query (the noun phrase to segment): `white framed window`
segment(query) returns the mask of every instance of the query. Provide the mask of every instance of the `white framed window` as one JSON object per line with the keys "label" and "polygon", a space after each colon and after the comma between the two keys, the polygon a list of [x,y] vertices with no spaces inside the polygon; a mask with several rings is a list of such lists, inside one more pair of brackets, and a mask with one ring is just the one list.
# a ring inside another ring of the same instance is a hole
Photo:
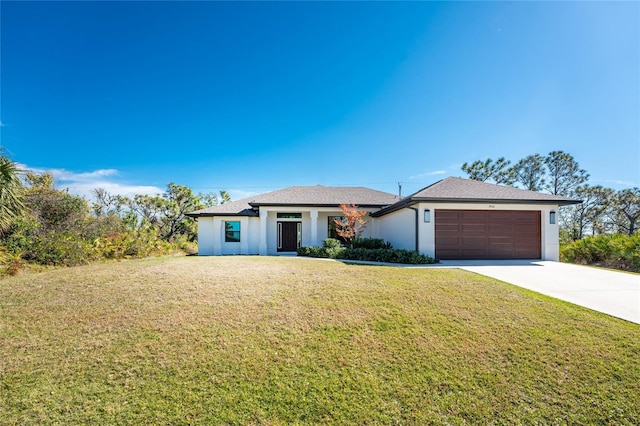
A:
{"label": "white framed window", "polygon": [[225,221],[225,242],[240,242],[241,236],[240,221]]}

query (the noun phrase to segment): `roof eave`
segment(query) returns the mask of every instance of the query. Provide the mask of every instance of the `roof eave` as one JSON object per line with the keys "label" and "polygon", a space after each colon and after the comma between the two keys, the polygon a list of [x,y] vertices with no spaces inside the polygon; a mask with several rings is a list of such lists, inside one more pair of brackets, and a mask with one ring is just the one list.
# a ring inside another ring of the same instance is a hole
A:
{"label": "roof eave", "polygon": [[250,217],[258,217],[257,213],[252,214],[246,213],[203,213],[199,214],[187,214],[185,215],[193,218],[204,217],[208,217],[223,216],[230,217],[234,216],[239,217],[243,216]]}
{"label": "roof eave", "polygon": [[400,202],[382,209],[371,214],[372,217],[379,217],[413,205],[422,202],[449,203],[484,204],[523,204],[546,205],[554,205],[563,206],[582,203],[582,200],[556,200],[540,199],[536,200],[514,199],[488,199],[466,198],[444,198],[422,197],[411,197]]}
{"label": "roof eave", "polygon": [[530,204],[553,205],[566,205],[582,203],[582,200],[562,199],[557,200],[547,199],[515,199],[493,198],[480,199],[478,198],[444,198],[422,197],[412,197],[411,199],[412,203],[421,202],[445,202],[449,203],[452,202],[475,203],[475,204],[482,203],[509,204]]}
{"label": "roof eave", "polygon": [[[339,208],[343,204],[348,204],[346,203],[271,203],[253,202],[248,204],[254,207],[258,207],[262,206],[267,207],[275,207],[279,206],[286,207],[332,207]],[[355,203],[356,206],[360,208],[382,208],[390,205],[386,203],[367,204],[363,204]]]}

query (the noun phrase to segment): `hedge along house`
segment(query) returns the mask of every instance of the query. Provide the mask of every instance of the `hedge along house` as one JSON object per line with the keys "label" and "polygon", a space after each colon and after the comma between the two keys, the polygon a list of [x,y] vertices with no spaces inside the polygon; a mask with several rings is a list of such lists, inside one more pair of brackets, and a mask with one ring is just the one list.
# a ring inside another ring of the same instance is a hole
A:
{"label": "hedge along house", "polygon": [[334,236],[333,219],[341,216],[340,204],[355,204],[370,214],[363,236],[381,238],[392,243],[395,248],[413,250],[440,259],[528,259],[559,260],[559,248],[557,216],[559,207],[580,202],[569,198],[459,178],[449,177],[404,198],[363,187],[295,186],[200,210],[188,215],[198,219],[199,255],[244,254],[273,254],[293,252],[300,246],[321,245],[325,238]]}

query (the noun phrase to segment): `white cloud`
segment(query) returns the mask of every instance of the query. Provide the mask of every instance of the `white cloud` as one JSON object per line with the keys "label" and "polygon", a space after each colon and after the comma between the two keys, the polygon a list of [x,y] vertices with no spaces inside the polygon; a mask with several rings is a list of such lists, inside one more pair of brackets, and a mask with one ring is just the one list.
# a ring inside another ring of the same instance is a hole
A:
{"label": "white cloud", "polygon": [[86,172],[74,172],[63,169],[55,169],[33,168],[23,164],[17,165],[24,170],[29,170],[39,174],[44,173],[50,173],[53,177],[57,188],[62,189],[67,189],[71,194],[83,197],[89,200],[93,199],[95,189],[101,188],[112,194],[130,197],[136,194],[158,195],[165,191],[157,186],[143,185],[136,185],[118,182],[119,172],[115,169],[102,169]]}
{"label": "white cloud", "polygon": [[56,180],[63,182],[67,181],[78,182],[91,182],[101,178],[112,176],[118,176],[118,171],[114,169],[101,169],[91,172],[86,172],[80,173],[70,172],[66,170],[62,169],[54,169],[50,171]]}
{"label": "white cloud", "polygon": [[0,127],[5,127],[6,125],[7,124],[3,123],[0,119]]}
{"label": "white cloud", "polygon": [[[253,191],[249,191],[238,189],[234,189],[236,190],[230,190],[226,192],[228,192],[230,196],[232,201],[235,201],[246,198],[249,198],[258,194],[259,194],[259,192]],[[265,192],[269,192],[267,191],[262,191]]]}
{"label": "white cloud", "polygon": [[83,197],[90,200],[94,198],[94,189],[101,188],[114,195],[120,195],[128,197],[132,197],[137,194],[154,195],[159,195],[165,191],[158,187],[152,186],[119,184],[119,183],[97,180],[92,182],[71,182],[64,184],[57,184],[56,186],[60,188],[68,188],[69,193]]}
{"label": "white cloud", "polygon": [[595,179],[590,182],[590,184],[596,184],[598,183],[604,186],[612,186],[616,189],[623,189],[627,188],[638,187],[638,182],[634,182],[622,180],[612,179],[607,179],[601,180]]}
{"label": "white cloud", "polygon": [[420,179],[423,178],[437,175],[441,175],[446,174],[446,170],[435,170],[437,171],[432,171],[423,173],[409,177],[410,180]]}

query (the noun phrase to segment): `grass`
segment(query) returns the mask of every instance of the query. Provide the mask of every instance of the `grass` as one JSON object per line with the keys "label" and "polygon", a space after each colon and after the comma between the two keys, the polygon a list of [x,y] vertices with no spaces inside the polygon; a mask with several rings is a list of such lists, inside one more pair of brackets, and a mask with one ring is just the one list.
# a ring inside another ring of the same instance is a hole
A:
{"label": "grass", "polygon": [[183,257],[107,263],[0,279],[0,424],[411,424],[640,424],[640,326],[460,270],[391,268],[292,258],[246,257]]}

